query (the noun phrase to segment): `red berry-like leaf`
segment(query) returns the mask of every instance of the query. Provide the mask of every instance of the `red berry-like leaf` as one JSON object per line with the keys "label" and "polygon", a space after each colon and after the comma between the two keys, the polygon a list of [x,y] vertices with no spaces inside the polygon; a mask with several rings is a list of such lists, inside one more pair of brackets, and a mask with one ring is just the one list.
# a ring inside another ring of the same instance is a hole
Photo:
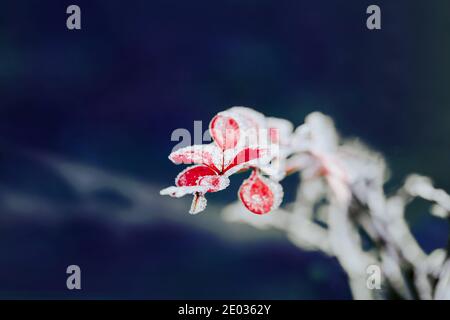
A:
{"label": "red berry-like leaf", "polygon": [[237,121],[231,117],[219,114],[212,119],[210,126],[210,133],[216,144],[223,150],[234,148],[238,144],[240,137],[240,130],[239,125]]}
{"label": "red berry-like leaf", "polygon": [[183,171],[176,177],[175,182],[176,186],[180,187],[185,186],[194,186],[198,185],[198,182],[199,178],[206,176],[216,175],[215,171],[212,169],[206,166],[202,165],[195,165],[197,166],[193,166],[189,167]]}
{"label": "red berry-like leaf", "polygon": [[276,182],[261,176],[255,169],[249,178],[242,183],[239,192],[239,197],[246,208],[253,213],[258,214],[265,214],[275,209],[280,205],[283,194],[282,187]]}

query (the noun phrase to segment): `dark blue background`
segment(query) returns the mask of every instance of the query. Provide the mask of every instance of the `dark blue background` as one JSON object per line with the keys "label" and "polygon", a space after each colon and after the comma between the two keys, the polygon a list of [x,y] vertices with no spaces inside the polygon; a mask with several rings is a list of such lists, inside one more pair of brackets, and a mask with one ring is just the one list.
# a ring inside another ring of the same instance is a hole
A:
{"label": "dark blue background", "polygon": [[[18,1],[1,2],[0,24],[0,298],[283,298],[288,299],[351,298],[345,276],[335,261],[320,254],[299,251],[280,233],[258,231],[246,226],[228,224],[220,220],[218,209],[235,199],[238,181],[230,189],[210,197],[211,205],[204,214],[194,217],[187,215],[188,200],[172,200],[158,195],[158,190],[171,184],[179,169],[166,160],[175,142],[170,141],[171,132],[178,127],[193,130],[193,120],[203,120],[205,127],[215,113],[233,105],[246,105],[272,116],[288,118],[296,125],[301,124],[306,114],[317,109],[331,115],[344,136],[356,136],[385,155],[393,172],[387,191],[399,186],[408,173],[415,172],[432,176],[438,186],[450,190],[449,106],[450,54],[450,4],[446,1],[337,1],[238,0],[220,1]],[[425,214],[427,207],[415,202],[408,217],[419,240],[427,251],[446,245],[448,225]],[[65,286],[65,267],[76,263],[82,267],[82,292],[69,292]],[[366,7],[374,2],[382,7],[382,31],[370,31],[365,28]],[[66,30],[66,6],[78,4],[82,11],[82,31]],[[101,185],[95,191],[89,189],[91,179]],[[297,182],[290,177],[288,187]]]}

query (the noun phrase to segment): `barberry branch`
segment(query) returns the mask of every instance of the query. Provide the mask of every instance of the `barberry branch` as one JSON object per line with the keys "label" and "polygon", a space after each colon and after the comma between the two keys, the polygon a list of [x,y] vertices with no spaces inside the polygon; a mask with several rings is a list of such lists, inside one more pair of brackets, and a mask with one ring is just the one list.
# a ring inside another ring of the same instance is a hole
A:
{"label": "barberry branch", "polygon": [[[440,218],[449,218],[450,206],[450,196],[443,190],[435,188],[430,179],[415,174],[408,176],[403,186],[392,194],[386,195],[384,185],[388,178],[388,169],[381,155],[370,150],[359,142],[342,140],[337,133],[332,119],[318,112],[308,115],[304,123],[294,131],[291,123],[286,120],[267,117],[249,108],[235,107],[215,115],[210,125],[210,131],[214,141],[212,145],[188,147],[174,152],[168,158],[177,164],[195,164],[178,175],[175,186],[164,189],[160,193],[178,197],[190,193],[195,194],[194,201],[204,198],[204,204],[196,213],[204,209],[206,205],[205,193],[223,191],[229,184],[229,176],[235,173],[251,170],[250,177],[240,186],[239,201],[228,206],[223,211],[224,219],[231,222],[244,222],[261,229],[274,228],[285,233],[289,240],[303,250],[315,250],[337,259],[348,276],[349,283],[354,299],[450,299],[450,270],[449,247],[436,250],[429,254],[425,253],[411,231],[405,217],[407,206],[417,197],[431,202],[430,213]],[[280,182],[288,175],[298,173],[300,179],[295,202],[281,205],[283,193]],[[368,269],[374,266],[380,269],[381,287],[374,287],[368,284]],[[363,235],[370,241],[370,247],[364,246]],[[250,146],[245,141],[253,141]]]}

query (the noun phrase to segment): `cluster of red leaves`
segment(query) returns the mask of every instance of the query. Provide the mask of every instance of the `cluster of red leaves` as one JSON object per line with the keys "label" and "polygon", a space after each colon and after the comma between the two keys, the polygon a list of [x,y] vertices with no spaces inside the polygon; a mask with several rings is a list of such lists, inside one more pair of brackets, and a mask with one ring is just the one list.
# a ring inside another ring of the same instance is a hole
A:
{"label": "cluster of red leaves", "polygon": [[294,131],[291,123],[287,120],[267,117],[257,111],[244,107],[233,107],[216,115],[210,122],[209,131],[214,143],[206,145],[195,145],[180,149],[170,154],[169,159],[176,164],[193,164],[178,175],[175,181],[175,186],[161,190],[161,194],[179,197],[189,194],[194,195],[190,213],[202,212],[206,206],[205,193],[221,191],[230,185],[229,177],[234,173],[251,170],[249,178],[242,183],[238,193],[239,199],[248,210],[256,214],[266,214],[279,207],[283,197],[283,190],[279,182],[287,174],[298,171],[303,171],[302,179],[324,178],[333,195],[341,202],[348,202],[351,196],[350,188],[352,177],[348,175],[349,169],[344,166],[345,154],[339,151],[339,143],[336,131],[330,118],[320,113],[313,113],[306,117],[305,122]]}
{"label": "cluster of red leaves", "polygon": [[193,194],[194,198],[191,206],[190,213],[197,213],[203,211],[206,206],[205,194],[209,192],[216,192],[227,188],[230,182],[229,178],[232,174],[242,171],[251,170],[250,177],[243,182],[239,190],[239,198],[248,210],[256,214],[265,214],[275,209],[280,205],[283,195],[282,187],[275,179],[264,172],[270,172],[274,161],[279,157],[280,147],[283,141],[282,133],[292,130],[289,122],[289,129],[285,129],[287,121],[265,117],[261,114],[251,109],[243,107],[234,107],[216,115],[210,122],[209,128],[213,143],[206,145],[196,145],[183,148],[170,154],[169,159],[176,164],[193,164],[178,175],[175,180],[175,186],[161,190],[161,194],[176,197],[181,197],[187,194]]}

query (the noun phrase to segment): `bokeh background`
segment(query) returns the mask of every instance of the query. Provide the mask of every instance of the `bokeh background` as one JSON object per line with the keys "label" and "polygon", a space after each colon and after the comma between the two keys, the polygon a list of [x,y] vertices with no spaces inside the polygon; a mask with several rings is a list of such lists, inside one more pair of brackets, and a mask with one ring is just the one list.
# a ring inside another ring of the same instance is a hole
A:
{"label": "bokeh background", "polygon": [[[240,177],[234,178],[231,188],[211,196],[206,213],[194,217],[187,214],[190,199],[176,200],[159,196],[159,189],[171,185],[179,169],[166,159],[176,142],[169,140],[175,128],[193,129],[193,120],[203,120],[205,127],[214,114],[233,105],[251,106],[268,115],[287,118],[298,126],[309,112],[318,110],[333,116],[340,132],[347,137],[357,137],[385,155],[393,174],[386,191],[399,187],[408,172],[430,175],[438,186],[450,191],[450,125],[450,2],[445,0],[345,1],[305,0],[147,1],[81,0],[71,1],[13,0],[1,1],[0,20],[0,298],[222,299],[351,299],[345,275],[335,260],[316,253],[301,252],[281,234],[222,222],[219,209],[235,199]],[[427,206],[417,201],[407,214],[415,235],[427,252],[447,244],[448,224],[425,214]],[[367,5],[378,4],[382,10],[382,31],[368,31],[365,26]],[[66,7],[72,3],[82,7],[82,31],[66,30]],[[76,264],[82,268],[82,291],[66,290],[66,266]],[[286,180],[287,200],[292,199],[295,176]]]}

